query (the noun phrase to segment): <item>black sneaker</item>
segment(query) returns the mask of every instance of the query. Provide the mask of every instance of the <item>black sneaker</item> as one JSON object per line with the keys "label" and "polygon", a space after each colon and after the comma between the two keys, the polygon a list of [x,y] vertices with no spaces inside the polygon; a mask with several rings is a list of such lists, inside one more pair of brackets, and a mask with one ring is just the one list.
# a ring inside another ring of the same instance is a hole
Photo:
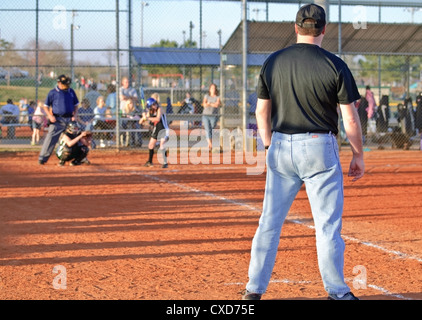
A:
{"label": "black sneaker", "polygon": [[81,164],[83,164],[90,165],[91,163],[86,156],[85,158],[81,160]]}
{"label": "black sneaker", "polygon": [[164,164],[163,163],[162,168],[168,168],[168,164]]}
{"label": "black sneaker", "polygon": [[62,167],[63,166],[65,165],[65,161],[61,160],[58,164],[58,166]]}
{"label": "black sneaker", "polygon": [[78,166],[82,164],[80,161],[75,161],[75,160],[71,162],[70,165],[71,166]]}
{"label": "black sneaker", "polygon": [[347,293],[341,297],[335,294],[330,294],[329,293],[328,300],[359,300],[358,298],[353,295],[353,293],[349,292]]}
{"label": "black sneaker", "polygon": [[46,162],[42,160],[40,160],[38,161],[39,165],[44,165]]}
{"label": "black sneaker", "polygon": [[249,292],[249,291],[245,289],[242,293],[242,300],[261,300],[261,298],[262,294],[255,293]]}
{"label": "black sneaker", "polygon": [[144,164],[144,167],[152,167],[153,166],[152,162],[148,161]]}

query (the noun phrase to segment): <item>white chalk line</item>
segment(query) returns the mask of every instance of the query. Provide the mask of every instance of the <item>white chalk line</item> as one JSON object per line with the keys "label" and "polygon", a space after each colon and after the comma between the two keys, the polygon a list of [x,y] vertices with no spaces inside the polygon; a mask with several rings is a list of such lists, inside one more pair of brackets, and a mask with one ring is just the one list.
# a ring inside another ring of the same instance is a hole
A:
{"label": "white chalk line", "polygon": [[[213,198],[231,204],[243,207],[256,213],[261,213],[261,209],[239,201],[234,200],[208,192],[173,181],[152,175],[137,171],[137,174],[158,182],[170,184],[179,188],[205,196]],[[391,250],[370,242],[361,240],[347,235],[341,235],[346,240],[356,242],[362,245],[374,248],[389,254],[394,255],[402,259],[415,260],[422,263],[422,258],[395,250]],[[402,295],[393,293],[386,289],[377,285],[367,284],[367,286],[375,290],[380,291],[383,295],[395,297],[400,299],[413,300],[413,299]],[[315,229],[314,226],[302,221],[297,218],[294,219],[286,218],[286,221],[304,226],[311,229]],[[312,283],[309,281],[297,281],[285,279],[280,280],[271,280],[270,283],[293,283],[297,284]],[[245,285],[242,283],[228,283],[227,285],[235,285],[233,284]],[[121,169],[116,171],[122,171]]]}
{"label": "white chalk line", "polygon": [[[356,242],[365,246],[372,247],[384,252],[391,254],[403,259],[415,260],[419,262],[422,262],[422,258],[419,257],[414,255],[410,255],[396,250],[391,250],[370,242],[361,240],[350,236],[344,235],[342,235],[342,238],[349,241]],[[311,229],[315,229],[315,227],[306,223],[304,223],[299,220],[295,219],[288,220],[294,223],[303,225]]]}
{"label": "white chalk line", "polygon": [[[234,200],[208,192],[204,191],[191,187],[166,179],[146,174],[142,174],[142,175],[151,179],[159,182],[171,184],[177,187],[193,192],[198,193],[204,196],[210,197],[232,204],[239,206],[244,207],[254,212],[261,213],[261,209],[255,207],[245,203]],[[405,259],[415,260],[422,263],[422,258],[414,255],[410,255],[396,250],[391,250],[376,244],[366,241],[361,240],[347,235],[341,235],[346,240],[357,242],[366,246],[375,248],[382,251],[396,256],[400,258]],[[286,221],[293,222],[291,223],[299,224],[311,229],[315,229],[313,225],[298,220],[298,218],[294,219],[286,218]]]}

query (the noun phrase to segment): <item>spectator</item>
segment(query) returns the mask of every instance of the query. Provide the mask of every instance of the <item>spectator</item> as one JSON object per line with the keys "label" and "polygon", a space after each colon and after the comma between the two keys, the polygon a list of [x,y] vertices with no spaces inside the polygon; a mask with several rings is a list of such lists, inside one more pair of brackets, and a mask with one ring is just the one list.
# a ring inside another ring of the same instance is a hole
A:
{"label": "spectator", "polygon": [[96,83],[92,83],[90,87],[89,86],[89,90],[86,94],[84,98],[88,99],[90,103],[91,108],[92,107],[96,105],[96,101],[97,99],[101,94],[97,91],[97,87]]}
{"label": "spectator", "polygon": [[398,105],[398,114],[399,118],[398,120],[401,126],[402,130],[402,132],[408,135],[409,137],[414,136],[415,132],[414,121],[414,114],[412,98],[410,96],[404,99],[404,103],[400,109]]}
{"label": "spectator", "polygon": [[24,98],[23,97],[20,101],[19,106],[20,112],[19,123],[28,123],[28,113],[29,115],[28,109],[29,105],[28,104],[28,99]]}
{"label": "spectator", "polygon": [[257,99],[257,95],[256,90],[248,96],[247,104],[249,105],[249,116],[248,129],[252,129],[254,131],[254,135],[256,135],[257,129],[256,119],[255,115],[256,109]]}
{"label": "spectator", "polygon": [[107,108],[111,109],[110,110],[110,112],[114,117],[116,110],[116,89],[115,85],[111,84],[107,86],[107,96],[105,104],[106,104]]}
{"label": "spectator", "polygon": [[212,150],[212,132],[216,125],[218,121],[219,117],[219,108],[221,103],[220,101],[219,92],[215,84],[211,84],[209,87],[209,92],[204,96],[203,103],[203,108],[204,106],[202,120],[206,135],[209,150]]}
{"label": "spectator", "polygon": [[[139,121],[141,119],[140,115],[140,111],[135,107],[133,99],[129,99],[126,101],[126,105],[124,109],[125,118],[122,121],[122,128],[128,130],[135,130],[140,128]],[[137,146],[135,145],[141,146],[142,144],[141,136],[140,132],[127,131],[127,134],[123,135],[123,140],[122,144],[128,146]],[[126,141],[124,140],[126,136]]]}
{"label": "spectator", "polygon": [[[97,99],[96,106],[94,109],[94,122],[93,120],[94,129],[99,130],[106,130],[108,129],[106,121],[106,114],[107,108],[105,104],[105,101],[103,96],[99,96]],[[95,135],[95,138],[99,138],[100,140],[100,147],[106,147],[106,143],[105,143],[107,136],[108,136],[106,132],[100,132]]]}
{"label": "spectator", "polygon": [[379,132],[387,132],[388,130],[389,120],[390,116],[389,97],[388,95],[383,95],[380,100],[379,106],[376,110],[376,117],[375,115],[376,121],[376,131]]}
{"label": "spectator", "polygon": [[106,87],[103,80],[100,80],[100,81],[97,86],[97,90],[100,92],[106,90]]}
{"label": "spectator", "polygon": [[84,89],[85,89],[86,81],[84,77],[82,75],[80,82],[81,87]]}
{"label": "spectator", "polygon": [[365,99],[366,99],[368,103],[367,110],[368,119],[372,119],[374,117],[376,109],[376,103],[375,101],[373,92],[372,92],[370,87],[369,84],[366,88]]}
{"label": "spectator", "polygon": [[[38,103],[32,117],[32,126],[33,130],[32,137],[31,145],[35,145],[39,143],[40,137],[40,132],[44,125],[46,116],[43,107],[43,103],[42,101],[38,101]],[[31,105],[36,103],[33,100],[30,104]]]}
{"label": "spectator", "polygon": [[[106,125],[108,129],[114,129],[116,126],[116,118],[115,113],[113,113],[111,112],[111,108],[107,107],[105,115],[105,119]],[[114,137],[115,135],[112,131],[108,136],[110,140],[108,142],[109,145],[111,145],[115,144]]]}
{"label": "spectator", "polygon": [[122,85],[119,92],[120,98],[120,111],[124,113],[124,110],[126,107],[128,99],[133,101],[133,104],[135,107],[138,101],[138,95],[136,91],[137,90],[129,86],[129,80],[127,77],[123,77],[122,80]]}
{"label": "spectator", "polygon": [[86,131],[84,130],[91,131],[92,129],[92,123],[94,116],[94,112],[91,106],[89,99],[85,98],[81,100],[81,106],[78,110],[77,121],[78,122],[81,129],[81,130]]}
{"label": "spectator", "polygon": [[193,114],[194,112],[194,98],[192,98],[190,92],[187,92],[181,108],[179,112],[179,113],[184,114]]}
{"label": "spectator", "polygon": [[32,122],[32,118],[36,108],[37,104],[35,101],[30,101],[29,105],[28,106],[28,122],[26,123],[30,124],[30,127],[32,131],[33,129]]}
{"label": "spectator", "polygon": [[158,104],[160,105],[160,97],[158,93],[159,92],[155,92],[151,94],[151,98],[155,99]]}
{"label": "spectator", "polygon": [[368,100],[363,96],[361,96],[361,99],[356,102],[355,106],[357,109],[361,124],[362,136],[364,144],[366,142],[367,130],[369,116],[368,113],[369,108],[368,107]]}
{"label": "spectator", "polygon": [[167,100],[167,104],[166,113],[168,114],[172,114],[173,112],[173,108],[170,97],[167,97],[166,102]]}
{"label": "spectator", "polygon": [[[194,100],[189,92],[186,92],[185,99],[180,103],[181,105],[180,109],[178,110],[178,114],[193,114],[195,110],[194,101]],[[187,121],[182,122],[188,125],[189,128],[190,126],[192,121],[187,120]],[[173,112],[169,112],[167,109],[167,113],[171,113]],[[172,122],[168,123],[171,124],[171,123]]]}
{"label": "spectator", "polygon": [[369,84],[366,88],[365,95],[363,96],[367,102],[367,107],[366,111],[367,115],[367,121],[366,119],[367,124],[367,128],[366,132],[375,133],[376,131],[377,111],[378,109],[375,100],[373,92],[372,92],[370,87]]}
{"label": "spectator", "polygon": [[[5,105],[0,109],[1,121],[2,124],[17,124],[20,112],[20,110],[18,106],[13,104],[13,103],[12,99],[8,99],[6,105]],[[7,132],[7,138],[10,139],[14,139],[15,137],[15,127],[13,126],[9,126]]]}
{"label": "spectator", "polygon": [[417,97],[416,98],[416,103],[415,122],[415,126],[418,131],[418,132],[420,135],[420,150],[422,150],[422,92],[419,92]]}

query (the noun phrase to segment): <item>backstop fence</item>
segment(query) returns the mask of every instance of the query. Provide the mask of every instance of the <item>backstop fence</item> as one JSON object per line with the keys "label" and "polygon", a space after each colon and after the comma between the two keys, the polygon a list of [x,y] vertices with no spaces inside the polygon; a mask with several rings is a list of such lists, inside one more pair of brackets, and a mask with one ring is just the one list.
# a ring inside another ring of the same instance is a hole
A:
{"label": "backstop fence", "polygon": [[[47,121],[41,123],[41,140],[33,138],[34,114],[38,102],[43,103],[49,91],[55,87],[57,76],[64,74],[72,78],[72,86],[81,102],[77,119],[83,128],[93,131],[96,148],[141,148],[148,144],[150,127],[149,122],[139,123],[147,99],[156,93],[172,129],[186,128],[191,129],[202,128],[203,99],[211,83],[217,84],[221,101],[216,128],[241,131],[248,129],[254,137],[256,128],[255,112],[256,100],[255,90],[261,65],[270,53],[295,43],[294,20],[298,7],[311,1],[237,1],[199,0],[193,1],[149,0],[66,1],[54,0],[18,0],[0,3],[0,89],[1,145],[34,145],[42,143]],[[348,64],[353,73],[362,96],[359,106],[366,144],[370,147],[401,148],[420,148],[421,121],[422,38],[422,4],[411,1],[384,4],[379,0],[375,6],[344,0],[340,1],[316,1],[326,6],[329,22],[322,47],[341,56]],[[134,109],[130,109],[120,92],[125,77],[135,91]],[[369,86],[374,95],[375,108],[369,112],[365,89]],[[341,143],[348,143],[345,134],[340,130]]]}

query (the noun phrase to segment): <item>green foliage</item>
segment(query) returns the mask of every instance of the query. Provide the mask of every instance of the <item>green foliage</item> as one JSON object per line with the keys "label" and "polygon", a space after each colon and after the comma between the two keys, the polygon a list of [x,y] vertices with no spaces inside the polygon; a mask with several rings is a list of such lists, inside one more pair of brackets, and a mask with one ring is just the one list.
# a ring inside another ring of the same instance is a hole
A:
{"label": "green foliage", "polygon": [[[4,104],[9,98],[13,100],[15,104],[18,104],[21,98],[26,98],[29,100],[35,100],[35,87],[13,86],[0,86],[0,104]],[[53,87],[42,87],[38,89],[38,99],[44,101],[48,93]]]}
{"label": "green foliage", "polygon": [[175,41],[166,40],[162,39],[159,43],[154,43],[156,44],[151,45],[151,47],[161,47],[172,48],[176,48],[178,47],[178,43]]}
{"label": "green foliage", "polygon": [[381,66],[379,67],[379,57],[377,56],[364,56],[364,59],[359,60],[359,66],[361,67],[360,76],[363,77],[377,76],[378,69],[381,69],[383,83],[387,84],[395,82],[405,84],[407,80],[407,73],[410,68],[410,78],[419,79],[422,62],[421,57],[417,56],[410,57],[402,56],[381,56]]}

